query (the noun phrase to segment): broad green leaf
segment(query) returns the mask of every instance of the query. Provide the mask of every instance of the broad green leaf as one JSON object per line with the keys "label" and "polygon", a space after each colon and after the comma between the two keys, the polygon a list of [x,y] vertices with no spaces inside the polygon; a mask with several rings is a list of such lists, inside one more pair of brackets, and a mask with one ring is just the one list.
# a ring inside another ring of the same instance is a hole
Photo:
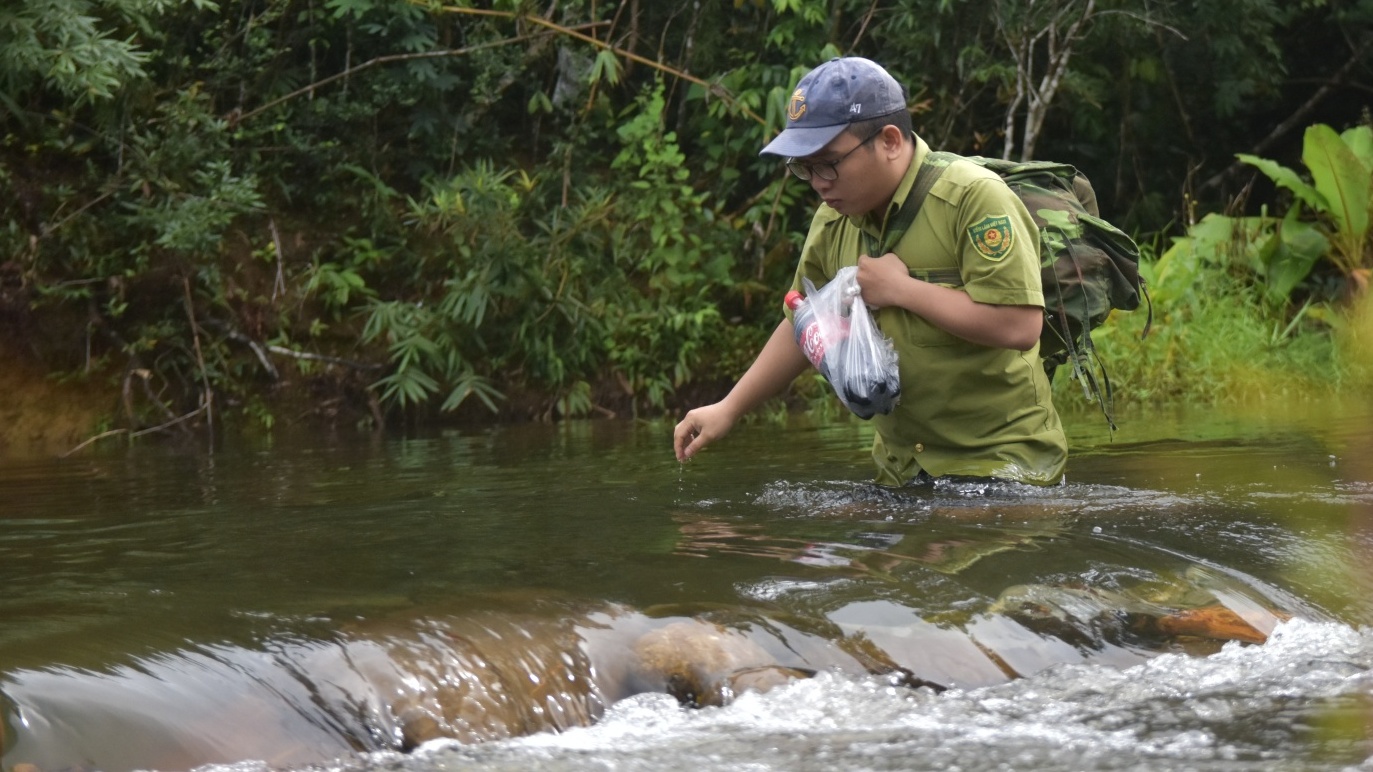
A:
{"label": "broad green leaf", "polygon": [[1328,204],[1327,212],[1337,224],[1340,239],[1355,243],[1360,243],[1368,232],[1370,189],[1373,185],[1373,179],[1352,150],[1330,126],[1318,123],[1308,128],[1305,135],[1303,160],[1310,170],[1317,189]]}
{"label": "broad green leaf", "polygon": [[1236,157],[1243,162],[1255,166],[1279,186],[1291,190],[1301,201],[1314,210],[1323,213],[1328,210],[1328,205],[1319,191],[1303,181],[1297,172],[1274,161],[1249,154],[1237,154]]}
{"label": "broad green leaf", "polygon": [[1341,139],[1350,149],[1363,165],[1366,174],[1373,175],[1373,126],[1365,125],[1360,125],[1345,131],[1340,135]]}
{"label": "broad green leaf", "polygon": [[545,113],[551,113],[553,110],[553,104],[547,95],[541,91],[535,91],[531,96],[526,106],[526,110],[530,115]]}
{"label": "broad green leaf", "polygon": [[1300,221],[1292,211],[1282,222],[1274,243],[1275,247],[1265,266],[1266,294],[1273,302],[1286,302],[1295,288],[1309,275],[1312,269],[1330,247],[1329,241],[1314,224]]}

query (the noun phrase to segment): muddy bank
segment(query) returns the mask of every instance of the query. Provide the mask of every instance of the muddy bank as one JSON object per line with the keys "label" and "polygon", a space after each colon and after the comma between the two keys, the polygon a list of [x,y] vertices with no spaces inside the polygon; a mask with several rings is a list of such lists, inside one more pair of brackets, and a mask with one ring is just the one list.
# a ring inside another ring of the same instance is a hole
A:
{"label": "muddy bank", "polygon": [[[493,413],[473,399],[453,413],[440,413],[434,408],[384,414],[364,382],[348,374],[324,373],[307,378],[295,373],[263,388],[256,403],[272,413],[274,429],[268,429],[259,419],[245,414],[239,401],[226,397],[217,397],[216,430],[217,435],[299,430],[336,432],[350,430],[372,433],[381,422],[383,431],[403,431],[426,427],[481,427],[505,424],[562,420],[556,397],[512,388]],[[117,375],[95,375],[88,377],[53,371],[23,345],[0,335],[0,454],[0,458],[64,455],[93,440],[90,445],[128,442],[128,417],[122,405]],[[728,390],[730,383],[686,384],[662,411],[639,404],[609,377],[592,391],[588,419],[654,418],[681,414],[691,407],[720,399]],[[205,431],[203,418],[197,416],[164,432],[138,438],[138,442],[155,442],[173,435],[182,439]],[[793,395],[790,407],[798,410],[804,402]],[[142,395],[134,395],[141,406],[147,399]]]}
{"label": "muddy bank", "polygon": [[114,387],[93,379],[89,382],[78,382],[74,379],[58,379],[23,347],[0,339],[0,394],[5,395],[0,401],[0,457],[39,455],[61,455],[106,428],[118,405],[118,395]]}

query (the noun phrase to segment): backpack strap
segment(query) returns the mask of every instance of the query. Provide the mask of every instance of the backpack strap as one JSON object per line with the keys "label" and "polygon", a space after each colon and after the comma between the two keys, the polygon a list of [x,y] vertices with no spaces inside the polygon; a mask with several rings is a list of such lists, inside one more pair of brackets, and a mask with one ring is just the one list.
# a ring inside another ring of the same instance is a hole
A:
{"label": "backpack strap", "polygon": [[[915,220],[933,186],[951,162],[959,157],[954,154],[945,152],[931,151],[925,157],[918,172],[912,188],[902,205],[887,221],[880,240],[873,238],[870,234],[863,232],[864,241],[867,252],[870,256],[879,256],[887,252],[898,243],[906,231]],[[933,270],[932,274],[942,272]]]}
{"label": "backpack strap", "polygon": [[[1118,428],[1114,418],[1114,394],[1105,365],[1098,355],[1089,329],[1084,329],[1076,343],[1067,323],[1067,311],[1062,299],[1062,293],[1058,293],[1060,300],[1056,315],[1046,307],[1046,327],[1054,330],[1065,347],[1065,352],[1055,357],[1056,362],[1059,358],[1071,365],[1074,379],[1082,386],[1085,398],[1090,402],[1097,401],[1112,435]],[[1079,284],[1085,283],[1081,265],[1076,257],[1071,243],[1069,243],[1066,256],[1077,273]],[[1062,330],[1055,329],[1049,320],[1049,316],[1057,316],[1061,323]],[[1052,372],[1047,358],[1044,365],[1052,383]],[[1082,302],[1087,303],[1085,296]]]}

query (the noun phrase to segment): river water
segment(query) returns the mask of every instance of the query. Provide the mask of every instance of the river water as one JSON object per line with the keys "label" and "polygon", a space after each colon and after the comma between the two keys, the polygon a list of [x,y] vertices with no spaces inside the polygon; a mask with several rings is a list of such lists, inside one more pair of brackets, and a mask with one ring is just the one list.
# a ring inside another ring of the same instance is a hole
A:
{"label": "river water", "polygon": [[1072,451],[1066,484],[1048,489],[965,483],[891,490],[870,485],[865,423],[749,423],[685,466],[672,459],[669,424],[592,421],[403,437],[281,437],[206,451],[202,446],[95,446],[68,457],[0,460],[0,764],[5,772],[153,769],[507,770],[1373,769],[1373,602],[1373,413],[1367,404],[1298,404],[1125,415],[1113,438],[1093,415],[1069,420]]}

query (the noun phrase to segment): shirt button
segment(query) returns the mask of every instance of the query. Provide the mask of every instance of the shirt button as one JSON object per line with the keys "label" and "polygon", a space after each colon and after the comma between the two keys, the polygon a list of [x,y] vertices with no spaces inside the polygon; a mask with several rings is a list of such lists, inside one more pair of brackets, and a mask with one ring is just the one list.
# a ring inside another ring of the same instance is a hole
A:
{"label": "shirt button", "polygon": [[917,443],[914,447],[914,453],[922,453],[925,449],[922,443]]}

